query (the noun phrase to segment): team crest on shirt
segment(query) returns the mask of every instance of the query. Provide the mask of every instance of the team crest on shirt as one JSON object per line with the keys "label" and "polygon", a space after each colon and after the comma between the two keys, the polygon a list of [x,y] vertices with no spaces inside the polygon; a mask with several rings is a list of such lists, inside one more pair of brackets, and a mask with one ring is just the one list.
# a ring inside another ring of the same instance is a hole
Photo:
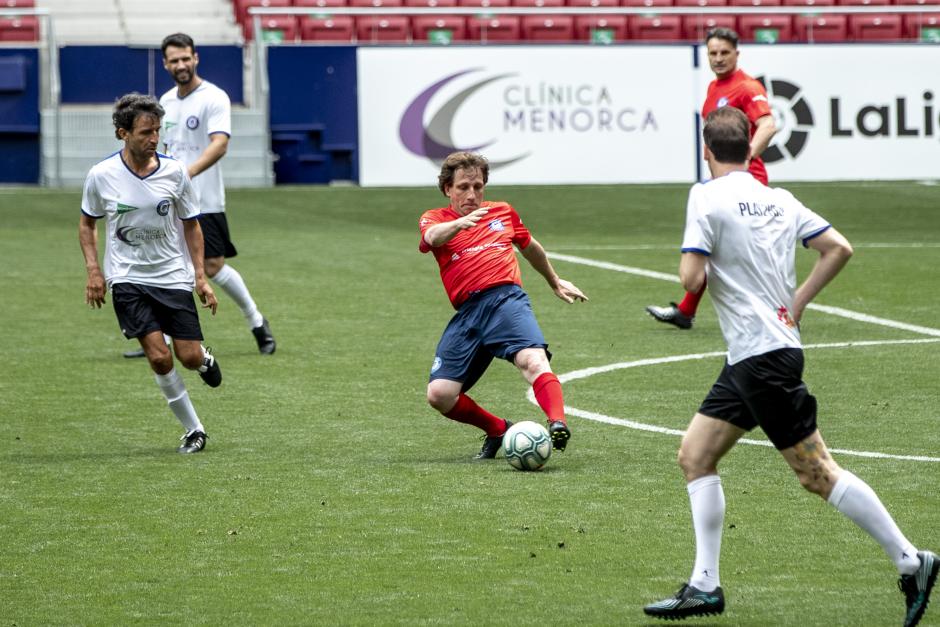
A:
{"label": "team crest on shirt", "polygon": [[488,226],[491,231],[504,231],[505,227],[500,219],[494,219],[489,222]]}
{"label": "team crest on shirt", "polygon": [[169,200],[165,199],[159,202],[156,208],[157,213],[161,216],[165,216],[169,213],[169,209],[171,204]]}
{"label": "team crest on shirt", "polygon": [[432,374],[438,370],[441,366],[442,365],[442,361],[440,357],[439,356],[435,356],[431,369]]}
{"label": "team crest on shirt", "polygon": [[196,116],[189,116],[186,121],[186,125],[188,129],[193,130],[197,129],[199,125],[199,118]]}
{"label": "team crest on shirt", "polygon": [[717,108],[719,108],[723,107],[727,105],[729,101],[727,97],[722,96],[717,102]]}

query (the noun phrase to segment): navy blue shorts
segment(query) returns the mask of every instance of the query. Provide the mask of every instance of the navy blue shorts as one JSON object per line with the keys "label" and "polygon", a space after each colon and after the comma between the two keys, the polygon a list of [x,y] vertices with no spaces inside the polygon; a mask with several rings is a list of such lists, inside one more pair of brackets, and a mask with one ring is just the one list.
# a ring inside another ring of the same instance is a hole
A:
{"label": "navy blue shorts", "polygon": [[726,363],[719,377],[698,410],[699,414],[723,420],[748,431],[759,425],[778,450],[790,448],[812,434],[817,429],[817,402],[802,380],[804,361],[802,349],[786,348],[748,358],[731,366]]}
{"label": "navy blue shorts", "polygon": [[528,296],[519,286],[511,284],[493,287],[475,295],[463,303],[448,324],[438,344],[429,380],[444,379],[463,382],[462,391],[469,390],[483,374],[495,356],[512,362],[519,351],[528,348],[547,348],[547,344],[535,318]]}
{"label": "navy blue shorts", "polygon": [[192,292],[178,289],[166,289],[131,283],[117,283],[112,285],[112,301],[122,333],[129,339],[142,337],[154,331],[161,331],[173,338],[184,340],[202,340],[203,338]]}
{"label": "navy blue shorts", "polygon": [[204,258],[210,258],[218,257],[231,258],[237,256],[237,250],[231,241],[225,212],[203,213],[198,218],[203,233],[204,243]]}

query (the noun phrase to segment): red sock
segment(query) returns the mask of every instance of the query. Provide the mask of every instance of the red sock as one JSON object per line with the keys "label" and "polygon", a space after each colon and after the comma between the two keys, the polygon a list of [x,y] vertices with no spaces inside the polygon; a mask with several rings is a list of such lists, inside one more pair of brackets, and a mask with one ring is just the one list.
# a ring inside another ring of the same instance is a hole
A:
{"label": "red sock", "polygon": [[702,288],[697,293],[687,292],[686,293],[682,301],[677,306],[681,313],[689,317],[693,317],[696,313],[700,301],[703,296],[706,289],[706,285],[704,282]]}
{"label": "red sock", "polygon": [[566,423],[564,412],[564,403],[562,387],[560,382],[555,374],[551,372],[545,372],[537,378],[533,384],[533,390],[536,400],[551,422],[558,421]]}
{"label": "red sock", "polygon": [[460,393],[457,402],[451,410],[443,415],[452,420],[475,426],[485,431],[488,436],[498,436],[506,431],[506,424],[504,420],[490,413],[481,407],[467,395]]}

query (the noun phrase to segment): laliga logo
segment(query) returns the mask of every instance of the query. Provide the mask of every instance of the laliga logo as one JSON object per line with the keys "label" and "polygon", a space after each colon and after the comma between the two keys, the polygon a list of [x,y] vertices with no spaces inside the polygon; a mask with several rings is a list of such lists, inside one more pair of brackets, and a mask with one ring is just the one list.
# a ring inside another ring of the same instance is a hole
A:
{"label": "laliga logo", "polygon": [[[491,83],[515,74],[501,74],[482,80],[467,87],[445,102],[433,114],[426,126],[424,121],[429,103],[436,93],[453,81],[465,75],[480,70],[470,69],[447,76],[431,85],[419,94],[408,106],[403,113],[399,127],[399,136],[402,143],[408,151],[420,157],[424,157],[438,165],[450,154],[457,151],[477,152],[494,144],[494,140],[474,145],[457,146],[452,136],[452,128],[455,117],[462,104],[476,92]],[[529,154],[525,154],[501,161],[490,161],[491,169],[502,167],[525,158]]]}
{"label": "laliga logo", "polygon": [[773,142],[761,155],[764,162],[768,164],[778,162],[788,158],[795,159],[804,149],[814,122],[812,112],[801,92],[801,86],[782,80],[768,80],[762,76],[756,79],[762,83],[767,91],[778,131]]}

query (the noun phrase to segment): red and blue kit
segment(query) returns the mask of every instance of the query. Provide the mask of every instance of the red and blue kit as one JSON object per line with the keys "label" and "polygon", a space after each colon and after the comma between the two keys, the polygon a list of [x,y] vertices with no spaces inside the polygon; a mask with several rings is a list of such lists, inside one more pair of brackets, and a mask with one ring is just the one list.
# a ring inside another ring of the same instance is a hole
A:
{"label": "red and blue kit", "polygon": [[[760,82],[754,79],[739,69],[727,77],[713,80],[709,85],[701,113],[703,121],[713,111],[724,106],[731,106],[739,109],[745,113],[751,123],[750,134],[752,138],[756,128],[755,121],[764,116],[772,114],[766,90]],[[769,183],[766,169],[762,160],[758,157],[751,160],[749,170],[753,177],[765,185]]]}
{"label": "red and blue kit", "polygon": [[440,268],[440,273],[445,289],[455,310],[471,296],[494,286],[514,284],[521,286],[521,274],[513,245],[524,248],[531,242],[531,235],[512,206],[507,203],[495,201],[481,203],[489,212],[472,228],[461,231],[447,243],[435,248],[428,245],[423,236],[427,229],[437,224],[454,221],[462,216],[450,207],[429,210],[422,215],[419,222],[421,237],[419,249],[422,253],[433,252]]}

